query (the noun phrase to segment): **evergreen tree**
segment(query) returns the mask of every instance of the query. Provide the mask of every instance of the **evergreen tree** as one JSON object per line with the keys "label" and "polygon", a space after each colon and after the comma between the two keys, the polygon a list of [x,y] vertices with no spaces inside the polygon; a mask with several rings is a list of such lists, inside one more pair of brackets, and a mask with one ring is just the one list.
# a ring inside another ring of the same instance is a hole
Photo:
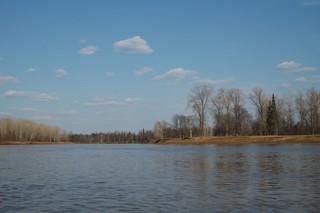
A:
{"label": "evergreen tree", "polygon": [[269,102],[267,109],[267,116],[266,121],[267,131],[269,135],[276,135],[278,132],[278,114],[275,99],[274,93],[272,96],[272,100],[270,101]]}

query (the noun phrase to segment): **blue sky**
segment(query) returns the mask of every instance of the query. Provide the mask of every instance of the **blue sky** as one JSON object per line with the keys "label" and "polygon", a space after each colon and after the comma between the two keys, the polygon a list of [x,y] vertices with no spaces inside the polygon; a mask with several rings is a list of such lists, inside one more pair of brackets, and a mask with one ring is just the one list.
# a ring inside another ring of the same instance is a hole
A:
{"label": "blue sky", "polygon": [[0,117],[22,118],[59,126],[64,130],[79,133],[119,131],[137,131],[143,128],[151,130],[156,120],[170,120],[173,114],[192,114],[191,110],[186,107],[187,96],[191,89],[200,84],[208,84],[215,88],[240,88],[246,95],[256,86],[264,88],[267,94],[303,91],[311,87],[320,88],[320,0],[192,0],[188,1],[170,0],[74,0],[0,0]]}

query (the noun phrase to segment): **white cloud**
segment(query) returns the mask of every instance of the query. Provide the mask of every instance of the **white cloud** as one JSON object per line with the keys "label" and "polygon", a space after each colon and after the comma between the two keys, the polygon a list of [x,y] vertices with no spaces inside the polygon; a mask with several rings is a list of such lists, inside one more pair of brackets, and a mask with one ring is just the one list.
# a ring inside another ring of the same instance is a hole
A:
{"label": "white cloud", "polygon": [[114,43],[113,47],[115,50],[122,51],[129,53],[140,53],[145,54],[152,53],[153,51],[153,49],[151,49],[147,42],[139,36],[134,36],[134,37],[127,39],[118,41]]}
{"label": "white cloud", "polygon": [[21,91],[10,90],[8,91],[4,92],[2,96],[6,98],[17,98],[21,97],[26,98],[30,100],[37,101],[50,101],[59,99],[55,96],[49,95],[50,94],[36,92],[30,91]]}
{"label": "white cloud", "polygon": [[63,77],[69,74],[68,73],[66,70],[62,69],[58,69],[56,70],[55,71],[55,76],[58,77]]}
{"label": "white cloud", "polygon": [[295,82],[302,83],[307,82],[307,79],[304,77],[300,77],[293,80]]}
{"label": "white cloud", "polygon": [[235,81],[235,77],[227,77],[229,78],[219,79],[213,79],[205,78],[197,80],[197,83],[202,84],[224,84],[229,83]]}
{"label": "white cloud", "polygon": [[285,70],[291,72],[312,72],[317,70],[317,68],[313,67],[309,67],[301,66],[303,65],[294,61],[284,61],[277,65],[277,68],[283,70]]}
{"label": "white cloud", "polygon": [[106,72],[106,74],[109,78],[110,77],[114,76],[114,73],[112,72]]}
{"label": "white cloud", "polygon": [[0,86],[1,84],[12,83],[18,83],[19,81],[19,80],[11,76],[1,76],[0,74]]}
{"label": "white cloud", "polygon": [[35,68],[34,68],[29,68],[23,71],[28,72],[35,72],[39,70]]}
{"label": "white cloud", "polygon": [[182,68],[176,68],[171,70],[170,70],[160,75],[155,76],[153,79],[155,80],[168,79],[166,80],[178,81],[183,79],[187,77],[192,77],[197,75],[197,73],[193,71],[186,70]]}
{"label": "white cloud", "polygon": [[87,46],[83,48],[78,51],[79,54],[87,55],[91,55],[96,53],[98,49],[98,48],[99,47],[90,45],[88,46]]}
{"label": "white cloud", "polygon": [[140,76],[151,72],[153,71],[153,69],[149,67],[143,67],[139,69],[134,71],[134,72],[136,76]]}
{"label": "white cloud", "polygon": [[127,103],[141,102],[143,100],[139,98],[129,98],[129,97],[125,99],[124,102]]}
{"label": "white cloud", "polygon": [[95,98],[91,101],[84,104],[86,106],[94,106],[109,105],[118,105],[122,104],[120,103],[114,99],[110,98],[102,98],[98,97],[96,98]]}
{"label": "white cloud", "polygon": [[279,64],[277,66],[278,69],[293,69],[297,68],[301,66],[302,65],[294,61],[285,61],[283,62],[282,62]]}

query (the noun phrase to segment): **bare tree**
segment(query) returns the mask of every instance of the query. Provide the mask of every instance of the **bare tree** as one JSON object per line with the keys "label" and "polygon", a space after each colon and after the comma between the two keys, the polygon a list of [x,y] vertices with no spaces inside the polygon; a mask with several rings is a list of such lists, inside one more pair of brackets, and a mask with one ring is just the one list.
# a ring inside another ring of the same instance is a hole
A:
{"label": "bare tree", "polygon": [[206,85],[201,85],[203,86],[198,86],[192,89],[191,93],[189,94],[188,101],[188,106],[192,107],[198,117],[199,121],[199,131],[201,136],[204,136],[204,130],[206,114],[208,109],[208,102],[210,99],[213,93],[213,88]]}
{"label": "bare tree", "polygon": [[266,110],[268,103],[268,101],[263,89],[258,87],[252,90],[252,93],[249,94],[249,100],[251,100],[251,101],[256,108],[257,121],[258,125],[258,129],[259,135],[263,135],[265,131]]}
{"label": "bare tree", "polygon": [[299,134],[306,134],[307,124],[307,106],[305,97],[303,93],[299,92],[295,99],[295,103],[297,112],[298,112],[299,124]]}
{"label": "bare tree", "polygon": [[319,130],[319,126],[320,118],[319,120],[320,106],[320,92],[318,91],[314,88],[310,88],[306,93],[306,98],[308,113],[308,121],[310,128],[309,134],[316,134]]}
{"label": "bare tree", "polygon": [[224,133],[223,122],[225,117],[224,108],[225,90],[223,89],[219,89],[218,92],[218,94],[211,99],[211,103],[210,108],[213,118],[213,120],[215,123],[215,132],[216,134],[221,135]]}
{"label": "bare tree", "polygon": [[226,90],[225,89],[223,103],[225,108],[226,116],[226,135],[228,136],[230,134],[231,126],[231,114],[232,98],[232,93],[230,89]]}
{"label": "bare tree", "polygon": [[278,111],[279,127],[279,133],[282,134],[294,134],[295,132],[294,124],[295,120],[294,109],[293,96],[289,90],[288,93],[283,96],[282,98],[278,98],[277,107]]}
{"label": "bare tree", "polygon": [[232,106],[232,110],[234,115],[235,122],[234,123],[234,133],[235,135],[239,135],[241,134],[243,117],[243,112],[245,101],[244,95],[242,91],[239,89],[230,89],[229,91],[231,99]]}
{"label": "bare tree", "polygon": [[163,129],[161,123],[158,121],[157,121],[154,126],[153,130],[155,139],[158,140],[163,139]]}

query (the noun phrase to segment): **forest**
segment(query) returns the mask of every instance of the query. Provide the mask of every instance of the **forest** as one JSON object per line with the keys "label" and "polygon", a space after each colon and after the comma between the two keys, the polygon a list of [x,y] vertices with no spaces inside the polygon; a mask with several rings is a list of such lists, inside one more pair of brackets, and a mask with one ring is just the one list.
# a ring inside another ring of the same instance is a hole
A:
{"label": "forest", "polygon": [[189,115],[178,114],[173,115],[171,121],[156,121],[152,130],[147,130],[143,129],[137,133],[131,132],[119,132],[80,134],[67,133],[58,127],[41,124],[32,121],[19,119],[5,118],[0,119],[0,142],[12,141],[49,142],[103,143],[147,143],[170,138],[185,138],[207,136],[240,136],[263,135],[314,135],[320,133],[320,91],[315,88],[311,88],[303,92],[298,92],[295,94],[288,92],[281,96],[275,94],[267,95],[263,88],[258,87],[251,90],[250,94],[244,94],[242,90],[234,88],[229,89],[221,88],[216,90],[212,87],[205,85],[193,87],[187,97],[187,107],[192,110],[193,114]]}

